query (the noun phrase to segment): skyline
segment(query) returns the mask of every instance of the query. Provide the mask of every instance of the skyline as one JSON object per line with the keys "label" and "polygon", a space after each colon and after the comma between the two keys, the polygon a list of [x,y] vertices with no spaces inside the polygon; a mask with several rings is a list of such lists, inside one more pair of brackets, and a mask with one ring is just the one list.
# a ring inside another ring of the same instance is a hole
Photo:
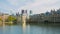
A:
{"label": "skyline", "polygon": [[31,10],[33,11],[33,14],[43,13],[47,11],[50,11],[51,9],[55,9],[55,10],[60,8],[60,0],[0,0],[0,12],[11,13],[11,9],[13,12],[12,13],[20,12],[20,14],[22,9],[30,11],[28,10]]}

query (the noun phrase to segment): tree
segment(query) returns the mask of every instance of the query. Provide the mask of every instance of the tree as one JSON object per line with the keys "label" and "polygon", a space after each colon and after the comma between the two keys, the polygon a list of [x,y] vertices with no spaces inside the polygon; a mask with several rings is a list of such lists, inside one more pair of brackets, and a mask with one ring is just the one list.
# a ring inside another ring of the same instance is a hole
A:
{"label": "tree", "polygon": [[12,16],[9,16],[7,20],[8,21],[12,21],[12,23],[15,19],[16,21],[16,18]]}
{"label": "tree", "polygon": [[2,21],[2,18],[0,18],[0,21]]}

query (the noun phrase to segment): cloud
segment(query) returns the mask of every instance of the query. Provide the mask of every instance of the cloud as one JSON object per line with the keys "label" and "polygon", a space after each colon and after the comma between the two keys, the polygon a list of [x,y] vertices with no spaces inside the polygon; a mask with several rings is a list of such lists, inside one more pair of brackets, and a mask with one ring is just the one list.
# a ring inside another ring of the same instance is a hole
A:
{"label": "cloud", "polygon": [[[6,0],[6,2],[5,1],[1,3],[0,4],[0,8],[4,8],[3,9],[8,11],[12,10],[14,12],[12,13],[17,12],[21,12],[22,9],[32,10],[34,14],[35,12],[35,14],[38,13],[42,13],[47,11],[48,9],[48,11],[52,9],[56,9],[60,8],[60,3],[59,5],[60,1],[60,0]],[[6,3],[7,1],[9,3]]]}
{"label": "cloud", "polygon": [[18,1],[20,0],[6,0],[12,5],[18,5]]}
{"label": "cloud", "polygon": [[[37,10],[38,12],[37,13],[41,12],[40,13],[42,12],[46,12],[48,10],[60,8],[56,5],[54,4],[56,3],[60,0],[35,0],[34,2],[23,6],[18,9],[18,10],[23,9],[28,9],[26,10],[32,9],[34,12],[35,14]],[[40,10],[41,8],[41,11]]]}

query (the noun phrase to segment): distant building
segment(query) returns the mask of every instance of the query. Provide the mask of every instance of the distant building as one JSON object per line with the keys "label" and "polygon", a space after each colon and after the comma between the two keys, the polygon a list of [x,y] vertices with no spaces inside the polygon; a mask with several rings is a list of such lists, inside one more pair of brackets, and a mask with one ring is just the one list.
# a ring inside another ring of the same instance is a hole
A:
{"label": "distant building", "polygon": [[49,13],[51,12],[46,12],[45,15],[46,16],[52,15]]}
{"label": "distant building", "polygon": [[0,17],[4,20],[6,20],[9,16],[9,14],[2,14],[4,13],[0,14]]}
{"label": "distant building", "polygon": [[56,10],[51,10],[51,12],[41,13],[42,14],[37,14],[30,16],[31,21],[34,22],[32,21],[36,22],[35,21],[40,23],[43,22],[47,22],[45,21],[55,23],[56,22],[60,22],[60,10],[54,11]]}

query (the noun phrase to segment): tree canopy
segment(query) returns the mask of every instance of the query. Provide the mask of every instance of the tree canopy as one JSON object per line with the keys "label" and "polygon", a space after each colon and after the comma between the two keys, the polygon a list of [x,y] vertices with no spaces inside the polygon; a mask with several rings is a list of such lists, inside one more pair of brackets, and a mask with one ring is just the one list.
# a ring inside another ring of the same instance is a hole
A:
{"label": "tree canopy", "polygon": [[13,21],[17,19],[16,18],[12,16],[9,16],[7,20],[9,21]]}

